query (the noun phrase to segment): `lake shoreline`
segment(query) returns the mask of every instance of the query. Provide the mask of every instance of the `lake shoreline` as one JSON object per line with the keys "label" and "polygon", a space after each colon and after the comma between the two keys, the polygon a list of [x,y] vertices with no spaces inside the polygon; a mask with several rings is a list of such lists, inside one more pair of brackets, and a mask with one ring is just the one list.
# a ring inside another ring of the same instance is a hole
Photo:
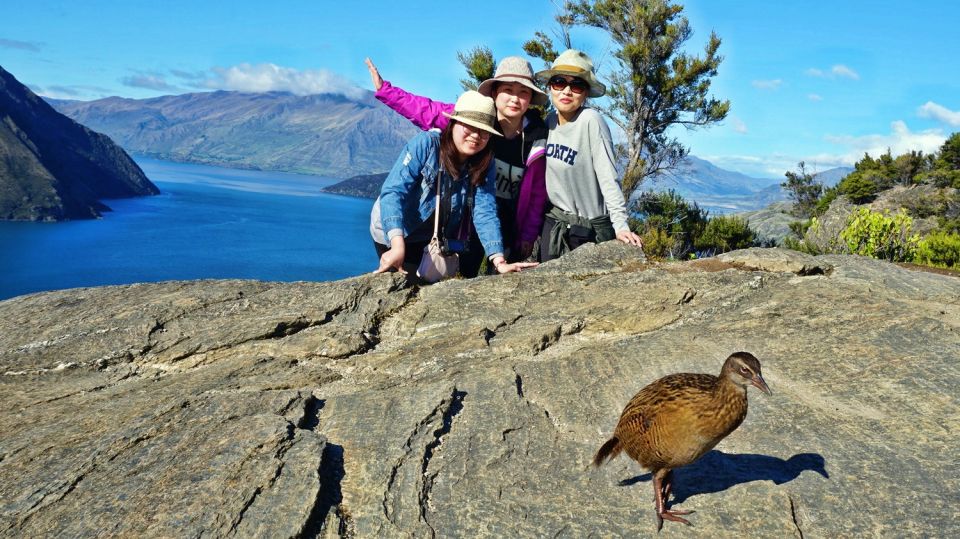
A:
{"label": "lake shoreline", "polygon": [[137,163],[160,189],[160,195],[109,200],[112,209],[100,219],[57,222],[0,222],[0,300],[29,293],[70,288],[179,280],[236,278],[286,282],[335,280],[368,272],[376,267],[375,253],[370,244],[368,226],[371,201],[321,192],[322,187],[336,183],[336,179],[289,173],[244,170],[155,160],[136,156]]}

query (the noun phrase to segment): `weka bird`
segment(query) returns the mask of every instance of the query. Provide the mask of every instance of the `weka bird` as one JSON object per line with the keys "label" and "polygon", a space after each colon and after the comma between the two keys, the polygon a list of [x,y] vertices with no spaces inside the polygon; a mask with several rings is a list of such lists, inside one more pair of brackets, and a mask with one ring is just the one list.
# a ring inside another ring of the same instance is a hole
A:
{"label": "weka bird", "polygon": [[630,400],[622,413],[613,435],[598,451],[593,462],[596,467],[624,452],[652,472],[655,497],[657,529],[661,530],[663,519],[689,524],[687,520],[677,515],[689,514],[693,511],[667,510],[666,503],[670,493],[672,469],[693,463],[739,426],[747,414],[747,385],[753,385],[768,394],[772,394],[761,374],[761,366],[756,357],[746,352],[736,352],[727,358],[718,377],[706,374],[681,373],[666,376],[644,387]]}

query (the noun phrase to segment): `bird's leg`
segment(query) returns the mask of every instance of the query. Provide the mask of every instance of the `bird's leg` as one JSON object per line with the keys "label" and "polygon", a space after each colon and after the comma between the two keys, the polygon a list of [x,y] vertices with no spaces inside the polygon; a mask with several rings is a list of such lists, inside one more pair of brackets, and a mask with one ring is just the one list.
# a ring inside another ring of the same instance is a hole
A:
{"label": "bird's leg", "polygon": [[672,482],[673,472],[671,469],[664,477],[662,483],[662,489],[663,493],[662,496],[664,503],[668,502],[669,498],[672,488]]}
{"label": "bird's leg", "polygon": [[656,519],[658,532],[661,530],[664,519],[690,525],[692,524],[685,519],[679,516],[693,513],[693,511],[685,511],[677,510],[671,511],[666,509],[666,500],[665,491],[668,495],[670,488],[670,470],[657,470],[653,476],[653,485],[655,493]]}

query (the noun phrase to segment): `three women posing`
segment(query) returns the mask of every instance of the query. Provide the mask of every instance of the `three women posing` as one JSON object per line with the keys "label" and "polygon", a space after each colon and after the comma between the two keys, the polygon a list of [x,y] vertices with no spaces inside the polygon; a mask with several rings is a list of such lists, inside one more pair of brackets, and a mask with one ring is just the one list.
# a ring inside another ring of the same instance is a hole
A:
{"label": "three women posing", "polygon": [[[556,111],[548,115],[546,125],[529,105],[545,105],[547,96],[537,88],[529,62],[518,57],[507,57],[499,63],[494,77],[481,83],[478,93],[494,97],[496,120],[491,126],[499,136],[493,143],[497,215],[504,240],[505,263],[527,259],[537,235],[541,236],[540,260],[552,259],[586,242],[599,242],[615,238],[640,247],[640,238],[627,227],[625,203],[618,183],[609,128],[597,112],[584,106],[588,95],[598,97],[604,94],[604,86],[595,79],[590,58],[580,51],[568,50],[557,58],[549,70],[537,73],[537,77],[547,81]],[[453,106],[410,94],[384,81],[368,58],[367,65],[376,90],[376,97],[423,129],[442,128],[446,131]],[[481,222],[477,221],[471,253],[479,252],[478,238],[487,253],[501,254],[490,249],[481,232]],[[474,276],[481,260],[477,259],[460,264],[463,276]],[[396,166],[384,185],[384,196],[396,172]],[[515,272],[531,264],[512,268]]]}

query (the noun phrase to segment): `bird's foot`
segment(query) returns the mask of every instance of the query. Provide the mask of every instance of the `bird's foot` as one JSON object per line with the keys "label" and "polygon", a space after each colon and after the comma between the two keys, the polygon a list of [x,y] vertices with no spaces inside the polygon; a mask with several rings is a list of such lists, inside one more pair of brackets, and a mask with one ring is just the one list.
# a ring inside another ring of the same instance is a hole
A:
{"label": "bird's foot", "polygon": [[687,520],[678,515],[688,515],[693,513],[696,511],[688,510],[663,510],[665,511],[658,512],[656,516],[657,520],[657,529],[658,533],[662,529],[663,520],[668,520],[685,524],[689,526],[693,525]]}

